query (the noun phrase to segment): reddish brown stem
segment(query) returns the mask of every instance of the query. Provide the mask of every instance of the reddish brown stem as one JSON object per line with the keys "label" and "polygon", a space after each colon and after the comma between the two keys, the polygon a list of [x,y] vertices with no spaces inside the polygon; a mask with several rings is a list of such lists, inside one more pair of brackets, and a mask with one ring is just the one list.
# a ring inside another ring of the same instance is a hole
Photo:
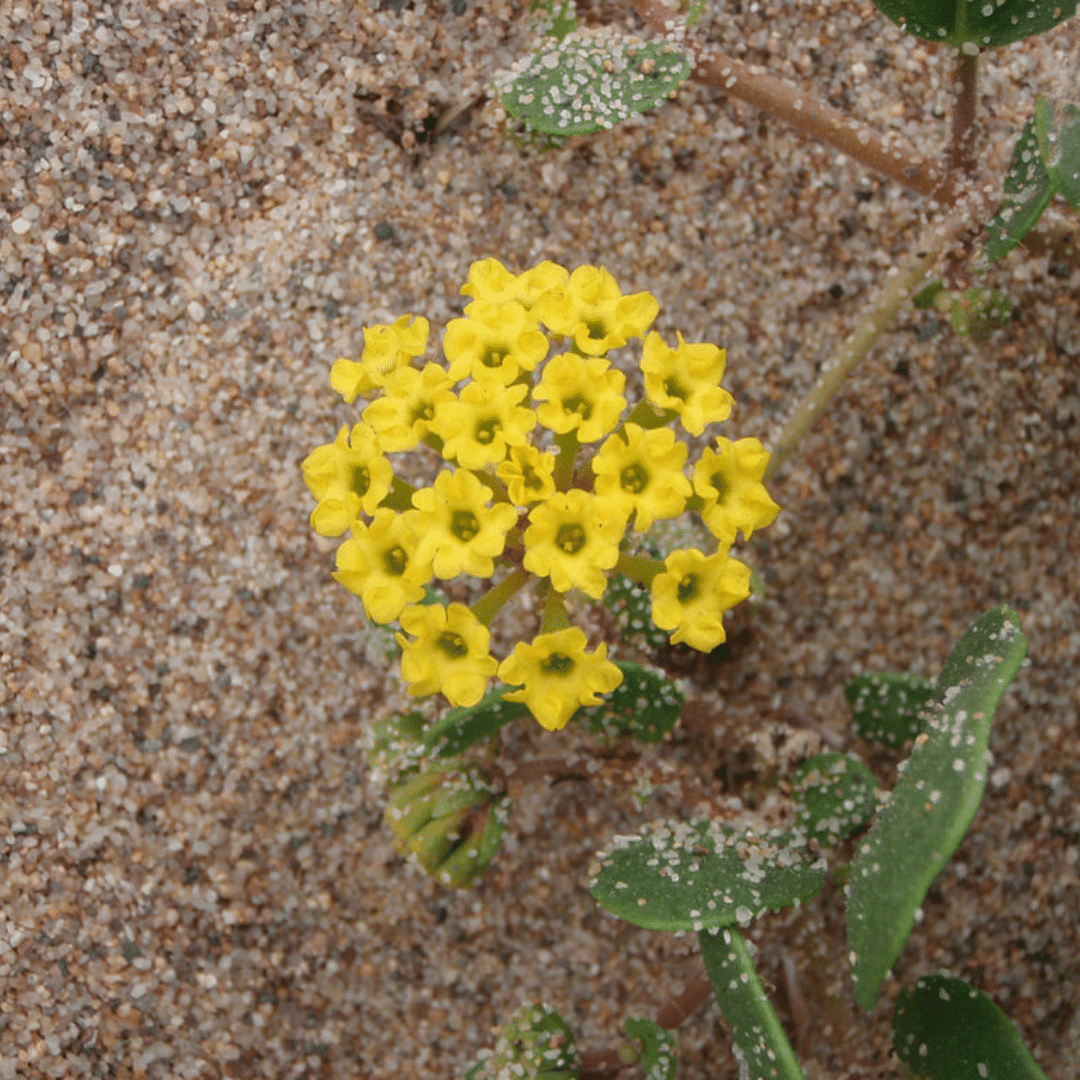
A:
{"label": "reddish brown stem", "polygon": [[[787,82],[711,49],[697,57],[694,78],[787,122],[803,133],[841,152],[855,161],[910,190],[926,197],[935,196],[945,177],[943,171],[911,148],[888,141],[878,132]],[[665,34],[682,20],[678,10],[659,0],[631,0],[634,8],[656,34]]]}
{"label": "reddish brown stem", "polygon": [[975,124],[977,101],[977,86],[978,56],[960,55],[956,62],[956,84],[951,116],[951,135],[949,153],[949,168],[966,175],[973,172],[976,164],[974,155],[975,139]]}

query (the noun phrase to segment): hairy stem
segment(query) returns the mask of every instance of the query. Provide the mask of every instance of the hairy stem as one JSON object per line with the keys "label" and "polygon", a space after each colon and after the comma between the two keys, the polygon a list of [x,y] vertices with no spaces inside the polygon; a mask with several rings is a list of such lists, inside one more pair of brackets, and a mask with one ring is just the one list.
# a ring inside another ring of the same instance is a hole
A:
{"label": "hairy stem", "polygon": [[[698,54],[693,78],[787,122],[804,134],[834,148],[865,167],[923,196],[930,197],[937,193],[944,179],[942,169],[910,148],[888,140],[875,130],[812,96],[792,84],[733,58],[709,49]],[[655,33],[666,34],[683,20],[679,11],[661,0],[632,0],[633,7]]]}
{"label": "hairy stem", "polygon": [[975,123],[977,103],[977,88],[978,56],[961,55],[956,59],[954,97],[951,116],[951,134],[949,152],[949,168],[965,175],[973,172],[976,164],[974,155],[975,141]]}
{"label": "hairy stem", "polygon": [[650,585],[654,577],[665,569],[665,565],[663,561],[625,554],[620,554],[615,570],[635,581],[645,585]]}
{"label": "hairy stem", "polygon": [[514,570],[498,584],[494,586],[482,597],[472,605],[472,612],[482,624],[489,625],[495,616],[512,596],[529,580],[530,576],[525,570],[519,567]]}
{"label": "hairy stem", "polygon": [[575,458],[580,445],[576,429],[564,434],[555,435],[555,442],[559,449],[559,453],[556,458],[553,473],[553,478],[557,491],[564,492],[569,489],[573,475],[573,470]]}

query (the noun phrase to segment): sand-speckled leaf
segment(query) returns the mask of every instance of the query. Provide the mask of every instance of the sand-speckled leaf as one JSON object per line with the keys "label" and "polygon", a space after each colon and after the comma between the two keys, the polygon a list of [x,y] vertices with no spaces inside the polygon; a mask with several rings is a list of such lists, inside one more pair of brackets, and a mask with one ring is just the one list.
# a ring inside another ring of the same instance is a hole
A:
{"label": "sand-speckled leaf", "polygon": [[652,599],[648,588],[621,574],[615,574],[611,579],[603,596],[603,602],[615,615],[618,621],[620,638],[625,642],[632,642],[637,638],[646,648],[654,651],[668,644],[669,633],[656,626],[652,619]]}
{"label": "sand-speckled leaf", "polygon": [[677,1073],[677,1058],[675,1052],[675,1040],[672,1034],[651,1020],[640,1018],[627,1019],[624,1028],[627,1036],[641,1044],[641,1057],[636,1066],[645,1073],[645,1080],[674,1080]]}
{"label": "sand-speckled leaf", "polygon": [[938,699],[887,804],[860,845],[852,864],[847,906],[848,944],[856,999],[868,1012],[876,1003],[880,982],[903,949],[928,888],[963,839],[978,808],[985,787],[990,724],[1000,698],[1022,662],[1027,644],[1015,612],[1005,606],[993,609],[981,617],[950,654],[938,679]]}
{"label": "sand-speckled leaf", "polygon": [[898,1056],[908,1067],[913,1075],[931,1080],[1047,1080],[1009,1019],[988,996],[960,980],[942,974],[919,978],[914,989],[901,989],[892,1020],[894,1046]]}
{"label": "sand-speckled leaf", "polygon": [[923,728],[920,713],[930,705],[936,696],[935,683],[931,680],[895,673],[883,672],[856,676],[845,685],[844,692],[853,714],[853,723],[859,735],[868,742],[879,743],[899,749],[906,740],[915,738]]}
{"label": "sand-speckled leaf", "polygon": [[445,759],[455,757],[480,739],[489,738],[505,725],[529,713],[528,708],[522,703],[509,702],[502,700],[507,688],[494,690],[474,706],[454,709],[425,732],[423,738],[424,748],[433,756]]}
{"label": "sand-speckled leaf", "polygon": [[1004,185],[1004,202],[998,213],[987,225],[988,238],[984,247],[986,257],[992,261],[1000,259],[1015,247],[1036,224],[1055,194],[1056,187],[1045,166],[1039,144],[1034,117],[1025,125],[1014,147]]}
{"label": "sand-speckled leaf", "polygon": [[481,1058],[466,1073],[465,1080],[502,1080],[511,1076],[523,1080],[570,1080],[577,1075],[578,1056],[573,1032],[562,1017],[548,1004],[521,1006],[501,1028],[494,1049],[481,1053]]}
{"label": "sand-speckled leaf", "polygon": [[533,33],[542,38],[552,38],[560,41],[577,28],[578,23],[575,0],[534,0],[531,8]]}
{"label": "sand-speckled leaf", "polygon": [[731,1033],[740,1076],[761,1080],[803,1080],[804,1075],[776,1013],[769,1001],[754,964],[747,943],[734,927],[699,933],[705,968],[718,1004]]}
{"label": "sand-speckled leaf", "polygon": [[1076,0],[873,0],[879,10],[907,32],[928,41],[945,43],[960,49],[966,42],[981,48],[1005,45],[1051,29],[1076,12]]}
{"label": "sand-speckled leaf", "polygon": [[510,80],[499,88],[504,109],[541,133],[559,136],[581,135],[607,129],[635,114],[653,109],[691,75],[687,54],[670,42],[645,42],[606,28],[599,30],[578,30],[560,41],[550,38],[543,41],[535,54],[514,68]]}
{"label": "sand-speckled leaf", "polygon": [[641,836],[617,837],[598,856],[599,864],[589,886],[599,904],[614,915],[642,928],[664,930],[698,930],[747,923],[767,910],[777,910],[818,894],[824,881],[824,866],[807,854],[805,833],[770,830],[755,831],[749,823],[702,820],[691,822],[656,822]]}
{"label": "sand-speckled leaf", "polygon": [[617,665],[623,674],[623,681],[615,690],[604,696],[602,705],[580,709],[575,715],[576,719],[588,726],[593,733],[611,737],[628,736],[647,743],[659,742],[673,728],[681,713],[684,697],[677,686],[661,674],[633,663],[618,661]]}
{"label": "sand-speckled leaf", "polygon": [[850,755],[830,752],[818,755],[806,761],[796,770],[792,782],[792,797],[799,805],[796,817],[799,826],[808,836],[828,845],[836,844],[869,820],[876,813],[875,780],[872,773],[856,758]]}
{"label": "sand-speckled leaf", "polygon": [[1040,97],[1037,102],[1036,113],[1036,128],[1041,154],[1050,179],[1057,191],[1064,196],[1074,210],[1080,210],[1080,107],[1072,103],[1056,106],[1047,97]]}

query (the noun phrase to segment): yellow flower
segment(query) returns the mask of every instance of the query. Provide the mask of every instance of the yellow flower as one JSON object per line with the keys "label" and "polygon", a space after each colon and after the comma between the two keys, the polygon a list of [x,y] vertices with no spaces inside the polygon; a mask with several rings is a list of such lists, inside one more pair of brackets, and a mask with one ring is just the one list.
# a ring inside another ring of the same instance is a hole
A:
{"label": "yellow flower", "polygon": [[622,391],[625,385],[625,377],[620,371],[611,369],[608,361],[598,357],[584,357],[571,353],[556,355],[546,364],[539,385],[533,389],[533,398],[543,403],[536,408],[540,424],[561,435],[576,429],[578,442],[585,443],[595,441],[612,430],[618,422],[626,403]]}
{"label": "yellow flower", "polygon": [[517,522],[517,512],[509,504],[486,505],[492,492],[475,476],[463,468],[452,472],[444,470],[437,476],[433,487],[419,490],[413,494],[412,500],[415,510],[408,511],[405,516],[414,532],[421,537],[415,557],[421,562],[432,561],[435,575],[441,579],[450,579],[463,572],[481,578],[490,577],[493,571],[493,558],[504,551],[506,534]]}
{"label": "yellow flower", "polygon": [[656,317],[660,306],[652,294],[645,292],[623,296],[613,276],[605,268],[586,265],[574,269],[565,288],[546,292],[535,304],[534,313],[555,333],[571,336],[578,350],[586,355],[602,355],[611,349],[625,345],[628,339],[642,336]]}
{"label": "yellow flower", "polygon": [[672,430],[665,427],[647,431],[632,423],[627,423],[622,431],[608,438],[593,459],[591,465],[596,478],[594,488],[596,495],[611,499],[628,518],[632,511],[635,515],[634,527],[639,532],[650,528],[654,520],[679,516],[693,488],[682,472],[688,453],[687,444],[677,441]]}
{"label": "yellow flower", "polygon": [[331,371],[331,386],[350,404],[358,394],[364,394],[383,386],[389,373],[414,357],[422,355],[427,346],[429,324],[427,318],[404,315],[390,325],[376,325],[364,329],[364,347],[360,362],[339,358],[333,365]]}
{"label": "yellow flower", "polygon": [[726,351],[710,343],[687,344],[678,333],[678,348],[670,349],[658,333],[653,332],[645,339],[641,363],[647,395],[652,403],[660,408],[678,413],[685,428],[694,435],[700,435],[707,424],[727,420],[734,400],[731,395],[719,385],[725,371]]}
{"label": "yellow flower", "polygon": [[523,371],[532,371],[546,356],[549,344],[547,338],[537,327],[535,320],[530,319],[521,303],[514,300],[499,304],[477,299],[465,308],[466,318],[451,320],[447,327],[444,339],[444,351],[448,361],[450,378],[457,381],[471,375],[478,382],[508,385],[514,382]]}
{"label": "yellow flower", "polygon": [[523,506],[546,499],[556,491],[553,476],[555,457],[552,453],[542,453],[531,444],[511,448],[508,457],[497,466],[496,473],[506,486],[511,502],[518,506]]}
{"label": "yellow flower", "polygon": [[500,303],[510,300],[518,300],[528,309],[545,293],[565,287],[569,278],[568,272],[562,267],[550,261],[545,261],[516,277],[495,258],[475,261],[470,267],[467,284],[460,289],[463,295],[493,303]]}
{"label": "yellow flower", "polygon": [[756,438],[745,438],[734,442],[722,437],[717,439],[716,452],[706,447],[694,470],[694,489],[706,503],[700,516],[712,533],[724,544],[733,543],[738,529],[742,530],[745,539],[749,539],[755,529],[767,526],[775,520],[779,510],[761,481],[771,455]]}
{"label": "yellow flower", "polygon": [[355,424],[350,433],[347,425],[342,427],[333,444],[325,444],[315,448],[305,459],[302,465],[305,482],[318,504],[311,516],[311,525],[322,536],[336,536],[346,531],[362,510],[371,515],[388,493],[394,473],[389,462],[380,452],[375,434],[365,423]]}
{"label": "yellow flower", "polygon": [[665,561],[665,571],[654,578],[651,588],[653,622],[662,629],[675,630],[670,639],[673,643],[685,642],[693,648],[706,653],[725,641],[722,613],[745,599],[750,593],[750,568],[730,557],[724,549],[709,557],[696,549],[673,551]]}
{"label": "yellow flower", "polygon": [[432,429],[431,423],[439,406],[456,399],[451,388],[452,381],[444,368],[434,363],[427,363],[421,372],[410,366],[399,367],[387,376],[383,394],[364,408],[363,419],[377,434],[382,449],[387,452],[407,451],[417,446],[421,438]]}
{"label": "yellow flower", "polygon": [[557,492],[531,511],[530,524],[525,534],[526,553],[523,560],[525,569],[539,576],[549,576],[556,591],[563,593],[574,587],[597,599],[601,598],[608,582],[603,571],[613,568],[618,560],[618,546],[625,530],[625,518],[611,502],[574,488],[566,493]]}
{"label": "yellow flower", "polygon": [[440,405],[436,411],[434,429],[444,441],[443,454],[447,459],[455,459],[466,469],[481,469],[486,465],[500,462],[505,458],[508,446],[522,446],[536,423],[536,413],[520,404],[527,393],[525,385],[505,386],[474,382],[464,387],[459,398]]}
{"label": "yellow flower", "polygon": [[466,606],[454,602],[448,609],[440,605],[411,606],[403,611],[400,619],[403,630],[417,638],[413,642],[400,633],[394,636],[402,648],[401,671],[410,695],[423,696],[441,691],[454,707],[474,706],[483,696],[488,678],[496,672],[497,663],[489,654],[489,631]]}
{"label": "yellow flower", "polygon": [[385,507],[376,510],[370,526],[357,520],[351,527],[352,536],[339,547],[337,553],[337,569],[333,576],[343,586],[361,598],[368,617],[376,623],[388,623],[398,618],[406,606],[420,601],[424,595],[424,587],[432,575],[430,563],[420,563],[415,557],[418,539],[402,516]]}
{"label": "yellow flower", "polygon": [[564,728],[578,707],[599,704],[599,694],[610,692],[621,684],[623,676],[618,667],[606,659],[607,645],[602,643],[591,655],[585,652],[587,637],[580,628],[572,627],[557,632],[538,635],[531,644],[517,643],[512,654],[499,664],[498,675],[502,681],[511,685],[522,685],[522,689],[504,694],[504,700],[524,702],[541,725],[550,731]]}

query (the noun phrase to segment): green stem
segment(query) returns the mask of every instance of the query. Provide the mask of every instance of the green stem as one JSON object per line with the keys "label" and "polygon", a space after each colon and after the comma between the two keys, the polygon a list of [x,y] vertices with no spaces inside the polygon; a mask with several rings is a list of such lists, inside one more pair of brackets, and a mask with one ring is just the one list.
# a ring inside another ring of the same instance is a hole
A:
{"label": "green stem", "polygon": [[380,507],[386,507],[399,512],[412,508],[412,496],[417,489],[407,482],[395,476],[389,494],[379,503]]}
{"label": "green stem", "polygon": [[441,456],[443,452],[444,442],[438,435],[433,432],[429,431],[423,435],[422,440],[424,443],[437,452]]}
{"label": "green stem", "polygon": [[488,626],[507,601],[529,580],[530,574],[520,567],[514,570],[498,584],[492,587],[486,594],[473,604],[471,610],[480,623]]}
{"label": "green stem", "polygon": [[644,585],[651,585],[653,579],[666,568],[663,561],[625,554],[620,554],[616,567],[616,571]]}
{"label": "green stem", "polygon": [[647,399],[641,399],[627,418],[626,423],[634,423],[646,430],[661,427],[671,422],[678,415],[674,410],[666,409],[661,409],[654,405]]}
{"label": "green stem", "polygon": [[491,490],[494,502],[510,503],[509,495],[501,480],[487,472],[482,470],[470,469],[470,472],[487,487]]}
{"label": "green stem", "polygon": [[562,596],[549,585],[545,599],[540,629],[541,634],[561,631],[570,627],[570,621],[563,602]]}
{"label": "green stem", "polygon": [[749,1067],[748,1076],[769,1077],[779,1080],[806,1080],[776,1013],[766,995],[746,942],[735,926],[720,929],[715,935],[707,931],[698,934],[705,966],[718,1004],[731,1032],[743,1073]]}
{"label": "green stem", "polygon": [[574,462],[579,445],[576,429],[564,434],[557,434],[554,439],[560,451],[555,461],[553,472],[553,478],[557,490],[564,493],[569,489],[573,476]]}

